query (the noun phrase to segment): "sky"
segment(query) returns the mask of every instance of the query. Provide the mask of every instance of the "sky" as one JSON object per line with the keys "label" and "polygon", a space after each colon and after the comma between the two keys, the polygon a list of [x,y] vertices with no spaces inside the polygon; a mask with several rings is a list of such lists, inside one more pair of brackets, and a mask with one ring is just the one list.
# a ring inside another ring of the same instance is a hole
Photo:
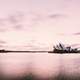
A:
{"label": "sky", "polygon": [[80,44],[80,25],[80,0],[0,0],[0,49],[4,49],[3,48],[11,50],[51,50],[53,45],[54,45],[60,42],[64,44],[68,44],[72,45],[73,44],[77,44],[78,47]]}

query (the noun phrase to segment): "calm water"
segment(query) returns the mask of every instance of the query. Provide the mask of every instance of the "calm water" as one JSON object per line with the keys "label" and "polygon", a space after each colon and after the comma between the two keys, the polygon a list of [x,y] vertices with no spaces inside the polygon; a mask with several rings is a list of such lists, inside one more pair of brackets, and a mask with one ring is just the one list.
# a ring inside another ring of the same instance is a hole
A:
{"label": "calm water", "polygon": [[17,76],[19,77],[30,74],[31,73],[35,75],[35,76],[42,77],[42,78],[49,77],[53,76],[54,77],[60,74],[64,74],[68,76],[80,76],[80,54],[58,54],[42,53],[9,53],[5,54],[7,53],[3,53],[1,54],[0,55],[0,74],[5,76],[6,77],[17,77]]}

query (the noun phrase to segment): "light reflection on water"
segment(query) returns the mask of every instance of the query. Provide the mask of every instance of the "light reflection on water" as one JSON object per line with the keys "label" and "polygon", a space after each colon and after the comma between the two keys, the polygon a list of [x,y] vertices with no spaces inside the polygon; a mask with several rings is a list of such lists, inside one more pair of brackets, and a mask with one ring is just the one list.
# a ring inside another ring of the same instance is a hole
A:
{"label": "light reflection on water", "polygon": [[42,77],[47,77],[54,76],[52,77],[56,76],[61,73],[61,74],[70,75],[80,75],[80,54],[56,54],[40,53],[9,53],[5,54],[7,53],[3,53],[1,54],[0,55],[0,68],[1,74],[2,72],[4,76],[13,76],[13,77],[17,76],[21,76],[26,75],[30,73],[32,73],[37,76]]}

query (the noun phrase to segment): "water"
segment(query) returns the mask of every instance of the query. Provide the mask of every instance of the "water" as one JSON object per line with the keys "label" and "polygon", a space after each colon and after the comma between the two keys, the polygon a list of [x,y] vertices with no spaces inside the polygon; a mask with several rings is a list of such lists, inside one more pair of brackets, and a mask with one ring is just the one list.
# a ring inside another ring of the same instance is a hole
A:
{"label": "water", "polygon": [[72,76],[80,76],[80,54],[58,54],[42,53],[9,53],[5,54],[7,53],[4,53],[0,54],[0,74],[6,77],[22,77],[27,75],[32,74],[38,77],[42,78],[55,77],[61,74],[63,75]]}

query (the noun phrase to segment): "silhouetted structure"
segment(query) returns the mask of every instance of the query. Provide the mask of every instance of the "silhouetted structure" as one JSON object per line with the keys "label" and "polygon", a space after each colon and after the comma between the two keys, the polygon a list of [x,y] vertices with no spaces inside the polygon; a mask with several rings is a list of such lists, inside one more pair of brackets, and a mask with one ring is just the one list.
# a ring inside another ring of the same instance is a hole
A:
{"label": "silhouetted structure", "polygon": [[53,51],[50,51],[50,53],[79,53],[80,51],[76,48],[72,49],[74,48],[70,48],[72,47],[70,46],[65,47],[63,44],[59,43],[59,45],[53,46]]}
{"label": "silhouetted structure", "polygon": [[1,51],[0,49],[0,53],[3,53],[7,51],[3,49]]}

